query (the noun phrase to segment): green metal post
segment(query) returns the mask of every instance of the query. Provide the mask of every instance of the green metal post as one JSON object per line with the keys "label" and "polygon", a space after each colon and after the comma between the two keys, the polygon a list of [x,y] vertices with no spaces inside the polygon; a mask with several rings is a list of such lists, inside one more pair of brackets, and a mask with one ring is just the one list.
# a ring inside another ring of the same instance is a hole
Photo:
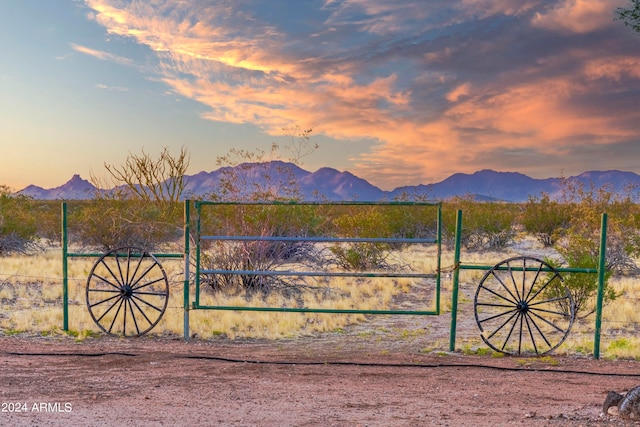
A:
{"label": "green metal post", "polygon": [[595,333],[594,340],[594,358],[599,360],[600,354],[600,341],[601,329],[602,309],[604,288],[606,261],[606,250],[607,228],[607,214],[603,212],[601,223],[601,236],[599,257],[598,278],[598,290],[596,308]]}
{"label": "green metal post", "polygon": [[456,328],[458,297],[459,274],[461,237],[462,231],[462,211],[458,209],[456,217],[455,245],[454,252],[453,282],[452,297],[451,317],[450,340],[450,346],[449,344],[450,351],[455,351]]}
{"label": "green metal post", "polygon": [[189,341],[189,297],[190,293],[189,286],[189,278],[190,274],[189,270],[190,266],[190,201],[186,199],[184,207],[184,262],[184,280],[183,284],[184,316],[184,323],[183,328],[185,341]]}
{"label": "green metal post", "polygon": [[442,205],[438,203],[437,212],[437,266],[436,289],[436,314],[439,315],[440,313],[440,303],[441,281],[441,252],[442,230]]}
{"label": "green metal post", "polygon": [[195,265],[195,280],[194,278],[195,286],[195,304],[198,308],[200,304],[200,251],[201,244],[200,240],[201,230],[201,214],[202,204],[196,200],[195,204],[196,212],[196,221],[195,242],[196,246]]}
{"label": "green metal post", "polygon": [[67,224],[67,206],[66,202],[62,202],[61,212],[62,224],[61,234],[62,244],[62,264],[63,286],[63,330],[68,332],[68,272],[67,259],[68,247]]}

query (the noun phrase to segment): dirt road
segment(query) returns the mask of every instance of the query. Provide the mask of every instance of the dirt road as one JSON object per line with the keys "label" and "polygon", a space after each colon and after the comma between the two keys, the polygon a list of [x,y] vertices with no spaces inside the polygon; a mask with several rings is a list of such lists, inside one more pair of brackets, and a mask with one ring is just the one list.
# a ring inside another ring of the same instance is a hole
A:
{"label": "dirt road", "polygon": [[207,341],[152,338],[124,339],[101,337],[77,343],[67,336],[44,338],[19,336],[0,338],[1,425],[76,426],[178,425],[271,426],[478,426],[482,425],[571,426],[606,426],[629,425],[615,416],[601,414],[601,405],[608,390],[623,391],[640,383],[640,363],[633,361],[598,361],[588,358],[545,357],[531,358],[472,356],[442,352],[426,354],[406,348],[396,352],[378,348],[376,343],[350,342],[342,336],[335,340],[307,338],[282,341]]}

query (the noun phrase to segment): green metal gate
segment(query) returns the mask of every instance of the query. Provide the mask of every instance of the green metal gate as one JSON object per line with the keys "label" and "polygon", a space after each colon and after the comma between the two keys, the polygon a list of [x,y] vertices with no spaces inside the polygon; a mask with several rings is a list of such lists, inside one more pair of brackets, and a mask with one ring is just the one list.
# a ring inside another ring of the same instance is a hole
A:
{"label": "green metal gate", "polygon": [[[354,202],[292,203],[249,203],[195,202],[195,299],[189,307],[194,310],[216,310],[356,314],[419,315],[440,315],[440,261],[441,255],[442,215],[440,203],[413,203],[409,202],[381,203]],[[311,290],[327,295],[333,291],[331,280],[348,278],[353,286],[364,280],[389,280],[406,279],[418,281],[432,281],[431,307],[420,310],[410,310],[379,308],[373,309],[315,306],[301,299],[299,292]],[[337,254],[358,256],[358,250],[396,250],[415,246],[436,245],[436,271],[425,271],[370,265],[353,265],[342,268],[334,263],[304,262],[296,255],[296,251],[313,251],[319,258],[318,251],[332,251],[333,255]],[[247,290],[268,292],[282,282],[292,296],[287,306],[222,305],[215,302],[215,290],[240,286]],[[213,291],[205,294],[203,286]],[[188,325],[185,329],[185,339],[188,335]],[[185,290],[185,298],[191,293]]]}
{"label": "green metal gate", "polygon": [[562,273],[598,274],[594,346],[594,357],[598,360],[600,352],[600,338],[604,284],[606,265],[607,213],[602,213],[598,268],[555,268],[542,259],[526,256],[520,256],[506,259],[493,266],[462,263],[460,259],[462,229],[462,211],[458,210],[456,221],[450,338],[450,350],[454,352],[455,346],[459,285],[459,274],[461,270],[480,270],[486,272],[477,287],[474,302],[474,310],[476,321],[481,333],[482,340],[495,351],[516,355],[532,352],[536,354],[543,354],[551,352],[563,343],[570,331],[576,315],[573,298],[569,290],[563,284]]}

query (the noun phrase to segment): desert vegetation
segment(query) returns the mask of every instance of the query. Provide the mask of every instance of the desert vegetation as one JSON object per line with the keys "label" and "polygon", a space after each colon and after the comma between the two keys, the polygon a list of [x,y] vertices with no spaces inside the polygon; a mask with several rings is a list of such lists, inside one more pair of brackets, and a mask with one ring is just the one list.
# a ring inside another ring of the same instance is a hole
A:
{"label": "desert vegetation", "polygon": [[[544,193],[522,204],[473,201],[472,197],[447,200],[442,205],[442,312],[452,309],[449,304],[456,211],[464,211],[463,259],[491,265],[513,254],[530,253],[557,267],[597,268],[601,213],[609,213],[606,266],[605,309],[604,320],[609,354],[636,357],[639,316],[634,308],[640,291],[634,285],[640,248],[640,208],[634,188],[621,195],[607,188],[588,188],[566,181],[559,199]],[[352,272],[401,271],[436,273],[435,245],[374,242],[318,242],[267,239],[254,241],[207,241],[202,244],[201,262],[204,268],[219,271],[242,270],[243,274],[220,273],[199,277],[200,291],[207,304],[222,306],[353,308],[368,310],[390,309],[413,299],[421,309],[433,309],[433,283],[423,279],[268,276],[251,274],[261,270],[333,271]],[[220,203],[201,211],[202,234],[234,236],[398,238],[436,238],[435,211],[412,204],[363,205],[299,204],[294,177],[279,170],[267,170],[260,176],[231,167],[228,173],[206,198]],[[131,156],[123,167],[105,166],[115,181],[125,183],[116,191],[99,193],[93,200],[68,202],[67,238],[75,251],[104,251],[123,246],[136,246],[150,251],[181,252],[183,244],[183,184],[180,180],[188,163],[188,153],[183,150],[176,157],[165,151],[156,160],[145,153]],[[0,327],[5,334],[22,332],[59,333],[62,322],[60,242],[62,235],[60,202],[31,200],[2,187],[0,196]],[[371,319],[361,314],[235,312],[233,311],[191,311],[192,330],[202,337],[289,337],[301,334],[344,330],[347,325]],[[572,351],[587,352],[593,347],[592,329],[597,276],[577,273],[563,275],[576,303],[579,321],[566,344]],[[73,332],[83,338],[97,331],[84,305],[84,283],[94,260],[83,259],[70,262],[70,318]],[[168,260],[166,264],[172,287],[167,313],[153,333],[180,334],[182,330],[182,262]],[[274,145],[271,152],[233,152],[219,161],[237,165],[244,159],[270,163],[279,147]],[[288,133],[298,160],[313,150],[308,131],[295,130]],[[472,304],[473,286],[479,281],[479,273],[466,273],[462,277],[464,292],[458,308]],[[472,338],[461,345],[475,347],[479,340]]]}

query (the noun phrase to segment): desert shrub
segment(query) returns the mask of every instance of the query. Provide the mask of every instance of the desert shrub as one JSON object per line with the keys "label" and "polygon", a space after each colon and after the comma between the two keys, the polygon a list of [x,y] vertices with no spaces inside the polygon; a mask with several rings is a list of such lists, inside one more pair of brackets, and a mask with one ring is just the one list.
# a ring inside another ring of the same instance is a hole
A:
{"label": "desert shrub", "polygon": [[570,221],[570,213],[559,202],[551,200],[550,195],[545,193],[538,197],[530,197],[524,208],[521,218],[521,222],[525,231],[535,236],[538,241],[546,247],[552,247],[561,236],[568,225]]}
{"label": "desert shrub", "polygon": [[111,194],[107,196],[102,195],[91,200],[75,203],[69,213],[69,231],[71,240],[81,245],[107,251],[120,247],[129,246],[137,247],[151,251],[166,243],[178,240],[182,234],[182,212],[180,203],[164,202],[149,202],[130,198],[128,194]]}
{"label": "desert shrub", "polygon": [[[422,238],[435,238],[437,231],[437,218],[435,206],[427,206],[404,204],[389,204],[391,205],[349,206],[342,206],[337,210],[332,222],[334,235],[345,237],[380,238],[401,238],[405,239]],[[389,258],[392,251],[400,250],[407,244],[400,242],[349,242],[332,245],[331,250],[335,258],[335,262],[339,267],[349,270],[396,269],[402,266]]]}
{"label": "desert shrub", "polygon": [[[280,155],[280,146],[274,143],[269,152],[258,149],[254,151],[231,149],[228,154],[217,159],[217,164],[223,167],[217,186],[207,195],[206,199],[222,203],[202,208],[200,219],[202,226],[216,235],[232,236],[283,237],[313,236],[321,232],[325,219],[309,206],[295,204],[300,198],[300,190],[296,175],[296,168],[302,158],[315,150],[317,145],[310,143],[311,129],[304,130],[295,127],[283,129],[290,142],[284,147],[291,155],[287,163],[277,160]],[[286,276],[258,275],[252,272],[281,269],[293,264],[315,270],[325,265],[324,251],[308,242],[265,240],[224,241],[203,242],[201,263],[205,268],[215,270],[243,271],[247,274],[207,274],[200,278],[200,283],[207,285],[215,291],[244,292],[249,295],[258,291],[265,295],[272,292],[279,292],[289,296],[298,294],[304,289],[322,289],[303,277],[290,278]]]}
{"label": "desert shrub", "polygon": [[55,201],[50,201],[34,200],[29,202],[32,214],[36,219],[36,233],[39,239],[50,243],[59,243],[61,238],[61,202],[57,200]]}
{"label": "desert shrub", "polygon": [[[312,153],[318,148],[317,144],[311,142],[312,129],[302,129],[298,126],[282,129],[289,141],[282,148],[276,143],[272,143],[269,152],[258,148],[253,151],[232,148],[226,155],[217,157],[216,164],[222,167],[222,172],[216,187],[207,195],[206,199],[218,201],[244,202],[271,201],[295,201],[301,199],[301,192],[296,173],[302,158]],[[287,152],[290,156],[286,162],[281,161],[282,151]]]}
{"label": "desert shrub", "polygon": [[0,186],[0,255],[6,254],[14,252],[25,253],[38,247],[37,242],[37,218],[33,214],[31,210],[31,199],[25,196],[13,193],[9,187],[5,186]]}
{"label": "desert shrub", "polygon": [[478,202],[468,197],[463,198],[455,198],[446,203],[443,212],[443,240],[448,247],[452,247],[455,240],[455,216],[458,209],[463,211],[463,229],[461,233],[461,243],[467,250],[476,251],[504,249],[514,238],[516,221],[519,209],[517,205],[493,202]]}
{"label": "desert shrub", "polygon": [[[611,187],[605,186],[596,189],[593,185],[586,186],[578,181],[566,180],[563,184],[560,200],[562,204],[558,208],[564,210],[567,214],[568,221],[562,237],[556,241],[554,247],[562,259],[561,264],[569,267],[598,269],[599,263],[602,214],[607,213],[609,217],[607,233],[603,303],[606,304],[616,299],[618,295],[609,284],[609,279],[612,273],[630,269],[636,270],[633,258],[639,254],[637,243],[638,235],[637,229],[638,207],[633,201],[632,189],[625,194],[616,193]],[[596,274],[572,273],[564,275],[565,284],[573,296],[578,317],[585,317],[595,312],[595,299],[598,288],[598,278]],[[567,307],[563,307],[566,313]]]}
{"label": "desert shrub", "polygon": [[[164,147],[157,158],[143,151],[139,154],[130,153],[121,167],[105,163],[105,167],[111,179],[112,190],[96,190],[91,200],[78,205],[70,215],[70,222],[76,225],[71,231],[73,239],[83,245],[108,250],[126,246],[133,246],[148,250],[152,250],[166,243],[178,239],[182,231],[183,206],[180,202],[185,187],[184,176],[189,164],[189,151],[183,147],[175,156]],[[105,187],[104,181],[92,175],[92,180],[96,188]]]}
{"label": "desert shrub", "polygon": [[629,188],[626,193],[621,194],[616,192],[609,186],[595,188],[593,184],[586,186],[580,182],[567,180],[562,190],[563,208],[568,212],[570,220],[566,232],[566,236],[557,243],[556,248],[560,253],[566,256],[573,250],[580,251],[582,245],[588,244],[591,252],[595,255],[599,245],[602,214],[607,213],[609,218],[606,247],[606,263],[607,269],[615,271],[632,270],[636,269],[634,258],[640,255],[640,242],[638,205],[634,203],[633,188]]}
{"label": "desert shrub", "polygon": [[[562,276],[565,282],[554,281],[545,291],[545,295],[550,299],[563,296],[567,289],[572,296],[575,306],[576,317],[581,318],[586,317],[595,312],[595,298],[597,294],[598,286],[598,278],[597,274],[589,273],[564,273]],[[561,263],[555,260],[547,259],[546,261],[555,268],[566,266],[572,268],[583,268],[598,269],[598,258],[589,249],[581,248],[582,249],[574,248],[565,255],[565,264]],[[605,279],[603,293],[603,305],[615,300],[618,296],[613,288],[609,285],[610,271],[605,273]],[[559,300],[557,304],[559,309],[568,316],[571,311],[567,300]]]}
{"label": "desert shrub", "polygon": [[311,284],[309,279],[286,276],[256,275],[252,272],[281,270],[285,268],[295,267],[314,271],[325,267],[329,261],[323,249],[308,241],[282,240],[259,240],[266,237],[299,237],[319,235],[325,221],[315,206],[288,204],[215,204],[206,206],[201,209],[201,234],[206,235],[257,237],[257,239],[235,241],[215,240],[205,240],[202,244],[201,264],[205,269],[247,272],[239,274],[224,273],[208,274],[200,278],[201,284],[208,285],[213,291],[223,291],[233,294],[243,292],[250,295],[260,291],[264,296],[274,291],[289,296],[297,294],[303,290],[324,291],[324,287]]}
{"label": "desert shrub", "polygon": [[[172,154],[165,146],[156,158],[143,150],[140,154],[129,153],[124,163],[120,166],[104,163],[105,168],[111,178],[112,183],[117,187],[124,187],[119,193],[127,193],[127,199],[140,200],[148,202],[178,202],[181,198],[185,188],[185,182],[184,177],[189,165],[190,157],[188,150],[183,146],[178,154]],[[92,175],[92,179],[97,185],[101,181]],[[162,208],[174,206],[170,204]]]}
{"label": "desert shrub", "polygon": [[389,254],[389,248],[388,244],[363,242],[351,243],[345,246],[336,244],[331,247],[331,251],[335,258],[335,263],[340,267],[346,270],[350,270],[363,271],[377,269],[391,269],[395,268],[392,264],[388,262]]}
{"label": "desert shrub", "polygon": [[385,220],[388,224],[389,237],[402,238],[437,238],[437,205],[392,204],[385,206],[378,206]]}

